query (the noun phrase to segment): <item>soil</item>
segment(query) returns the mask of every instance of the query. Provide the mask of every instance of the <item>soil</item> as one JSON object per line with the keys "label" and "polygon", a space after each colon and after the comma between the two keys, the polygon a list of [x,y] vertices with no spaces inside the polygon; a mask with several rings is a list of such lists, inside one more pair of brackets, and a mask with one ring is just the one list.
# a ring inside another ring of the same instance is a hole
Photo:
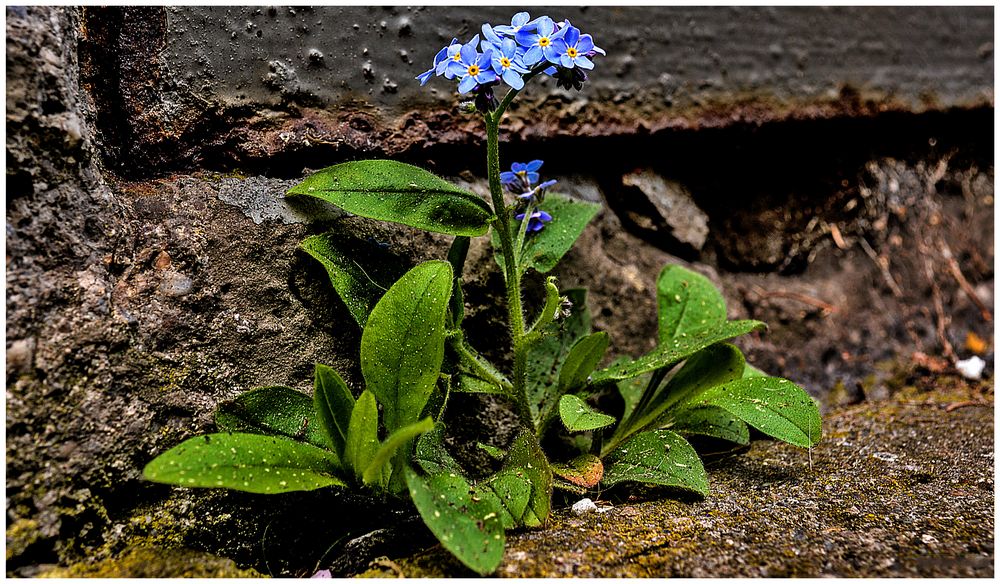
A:
{"label": "soil", "polygon": [[[992,427],[994,169],[991,106],[917,113],[838,112],[709,127],[565,138],[515,133],[511,156],[541,157],[566,194],[602,203],[602,210],[555,272],[563,288],[587,287],[595,327],[612,335],[611,357],[648,352],[655,339],[655,278],[665,263],[682,263],[706,274],[724,290],[731,317],[764,319],[771,329],[738,341],[754,365],[797,381],[824,403],[827,439],[810,453],[767,442],[712,464],[713,496],[699,503],[645,490],[605,494],[612,510],[579,519],[557,510],[549,529],[512,535],[501,575],[731,575],[992,575],[993,444]],[[280,196],[305,170],[364,153],[364,130],[352,142],[299,152],[232,154],[233,142],[207,141],[196,149],[174,148],[197,135],[198,124],[172,128],[182,136],[159,140],[141,103],[156,45],[134,55],[136,73],[113,81],[120,95],[98,95],[95,66],[114,31],[92,13],[50,7],[8,8],[7,213],[7,575],[163,575],[308,575],[324,567],[342,575],[364,572],[379,555],[408,574],[465,574],[440,552],[409,556],[434,542],[405,505],[338,492],[267,498],[237,493],[176,489],[141,481],[140,470],[153,456],[190,436],[211,430],[215,405],[255,386],[282,384],[310,391],[314,362],[331,364],[359,389],[358,329],[319,265],[296,247],[308,235],[333,230],[383,250],[401,267],[445,255],[450,239],[317,208],[292,207]],[[469,341],[504,366],[503,290],[484,237],[472,243],[465,286]],[[450,448],[471,464],[489,464],[476,440],[504,447],[512,434],[512,417],[502,400],[458,394],[449,408]],[[699,248],[680,247],[657,207],[621,179],[638,168],[679,184],[707,220],[708,237]],[[483,193],[480,151],[444,139],[432,148],[405,151],[409,161],[446,160],[436,169]],[[953,362],[977,354],[991,363],[981,384],[958,383]],[[568,153],[581,146],[607,153],[601,164],[582,164]],[[527,304],[538,307],[541,277],[528,279]],[[239,130],[243,146],[262,135],[245,118]],[[133,153],[138,172],[121,172]]]}

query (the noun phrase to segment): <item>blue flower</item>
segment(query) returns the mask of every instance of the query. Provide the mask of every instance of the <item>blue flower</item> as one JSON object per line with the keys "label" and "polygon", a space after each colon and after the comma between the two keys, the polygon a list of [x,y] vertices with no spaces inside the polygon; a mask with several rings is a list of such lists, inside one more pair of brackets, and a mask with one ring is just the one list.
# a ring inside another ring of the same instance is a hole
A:
{"label": "blue flower", "polygon": [[512,18],[510,26],[504,25],[497,25],[494,29],[497,33],[507,35],[513,37],[519,32],[523,30],[533,30],[539,19],[529,22],[530,17],[528,12],[520,12],[515,14]]}
{"label": "blue flower", "polygon": [[513,163],[510,171],[501,172],[500,176],[501,182],[511,188],[522,186],[525,191],[530,189],[532,184],[537,183],[540,177],[538,172],[544,161],[536,159],[528,163]]}
{"label": "blue flower", "polygon": [[544,199],[544,195],[547,189],[557,183],[557,180],[548,180],[522,194],[517,196],[525,202],[532,201],[540,202]]}
{"label": "blue flower", "polygon": [[479,53],[474,46],[478,43],[479,35],[476,35],[470,42],[462,46],[447,66],[447,72],[460,79],[458,89],[459,93],[467,93],[478,85],[494,82],[497,78],[491,67],[491,57],[492,51],[488,50],[484,53]]}
{"label": "blue flower", "polygon": [[425,85],[433,74],[441,75],[445,71],[445,67],[449,58],[449,50],[452,45],[456,45],[458,43],[457,38],[453,38],[449,46],[444,47],[434,56],[434,63],[431,69],[417,76],[415,79],[419,80],[421,86]]}
{"label": "blue flower", "polygon": [[564,33],[562,38],[553,41],[552,45],[558,56],[558,63],[565,68],[573,68],[578,66],[584,69],[593,69],[594,63],[587,57],[597,52],[604,54],[603,50],[595,46],[591,35],[587,34],[581,35],[579,29],[572,26],[566,20],[565,27],[559,31]]}
{"label": "blue flower", "polygon": [[527,73],[529,70],[522,65],[517,45],[513,40],[508,38],[501,41],[499,46],[491,45],[491,64],[494,72],[502,78],[504,82],[514,89],[519,90],[523,88],[524,84],[521,74]]}
{"label": "blue flower", "polygon": [[523,28],[514,35],[517,43],[526,49],[522,62],[527,66],[533,66],[544,59],[555,64],[560,64],[559,55],[553,46],[553,42],[561,39],[565,32],[566,26],[557,31],[555,24],[550,17],[541,17],[536,22],[535,33]]}
{"label": "blue flower", "polygon": [[[545,227],[545,223],[552,221],[552,216],[544,211],[536,210],[530,216],[526,231],[530,233],[538,232]],[[519,213],[514,218],[518,220],[523,220],[525,216],[525,213]]]}

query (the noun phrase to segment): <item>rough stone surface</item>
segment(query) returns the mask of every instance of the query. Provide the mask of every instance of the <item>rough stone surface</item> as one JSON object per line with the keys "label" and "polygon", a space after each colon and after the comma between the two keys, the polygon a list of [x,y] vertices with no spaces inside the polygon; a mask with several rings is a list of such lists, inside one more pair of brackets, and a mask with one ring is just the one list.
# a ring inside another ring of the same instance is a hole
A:
{"label": "rough stone surface", "polygon": [[[303,110],[244,110],[221,130],[200,117],[218,115],[160,68],[168,20],[160,8],[7,8],[7,506],[7,573],[30,577],[59,564],[71,575],[135,575],[136,548],[188,549],[234,560],[263,574],[307,575],[324,563],[343,574],[361,571],[372,555],[398,555],[426,545],[427,533],[412,527],[406,505],[330,492],[266,499],[246,494],[176,489],[140,481],[140,470],[155,454],[211,427],[216,404],[254,386],[282,384],[308,390],[315,361],[335,366],[357,390],[359,330],[331,289],[322,268],[296,247],[308,235],[332,229],[384,250],[401,266],[445,255],[450,239],[346,215],[329,208],[302,209],[278,198],[292,180],[351,153],[392,152],[392,140],[419,137],[428,145],[410,158],[461,179],[482,194],[481,150],[467,147],[479,134],[449,135],[450,113],[436,126],[413,122],[400,138],[350,109],[340,126],[317,126]],[[690,265],[721,285],[733,317],[758,317],[772,324],[769,333],[740,340],[752,363],[792,378],[832,405],[885,397],[908,384],[914,369],[948,373],[954,359],[979,354],[992,363],[991,340],[992,326],[948,263],[951,257],[981,303],[993,306],[993,186],[991,108],[924,114],[769,125],[655,137],[632,135],[602,141],[585,132],[581,142],[531,140],[514,116],[504,161],[544,157],[546,177],[560,178],[564,192],[604,204],[601,212],[555,272],[562,287],[587,286],[595,326],[613,337],[609,357],[651,350],[655,336],[655,277],[677,254],[625,219],[630,210],[615,184],[638,165],[685,185],[708,218],[709,241]],[[473,242],[466,276],[467,328],[472,344],[505,366],[502,290],[485,237]],[[509,413],[499,399],[462,395],[452,397],[447,423],[467,433],[447,438],[455,454],[475,462],[475,439],[503,447],[512,435]],[[971,406],[947,413],[962,433],[983,425]],[[911,545],[945,545],[959,541],[927,528]],[[581,164],[573,152],[578,145],[603,153],[602,165]],[[264,161],[225,175],[212,171],[223,160]],[[317,151],[300,142],[328,130],[340,137]],[[538,307],[541,277],[528,277],[527,306]],[[310,62],[332,62],[339,53],[320,46]],[[768,474],[739,475],[763,492]],[[364,534],[395,524],[411,526],[372,538]],[[943,440],[940,449],[962,457],[961,443]],[[276,65],[269,83],[279,84],[292,73]],[[165,160],[184,160],[191,168],[172,174]],[[736,469],[757,464],[751,456],[732,459]],[[796,451],[776,449],[774,457],[800,457]],[[184,573],[185,556],[167,554]]]}
{"label": "rough stone surface", "polygon": [[[992,382],[969,386],[953,378],[935,380],[932,393],[909,388],[886,402],[874,402],[832,411],[824,419],[824,441],[808,452],[775,442],[754,442],[748,453],[717,459],[708,465],[711,494],[706,500],[675,500],[658,490],[601,493],[613,505],[609,511],[578,516],[566,506],[554,512],[546,528],[510,534],[498,577],[690,577],[992,577],[994,573],[994,459]],[[393,561],[393,571],[375,566],[363,576],[451,577],[469,575],[466,569],[437,545],[431,550]]]}
{"label": "rough stone surface", "polygon": [[[632,213],[632,219],[641,228],[663,233],[662,237],[676,242],[678,251],[687,248],[682,254],[691,257],[703,248],[708,235],[708,217],[694,202],[688,189],[675,181],[667,180],[648,169],[627,174],[622,177],[622,184],[626,187],[634,187],[639,191],[638,195],[645,198],[655,209],[655,213]],[[642,208],[641,201],[632,205],[637,208]],[[666,241],[661,247],[669,245]]]}

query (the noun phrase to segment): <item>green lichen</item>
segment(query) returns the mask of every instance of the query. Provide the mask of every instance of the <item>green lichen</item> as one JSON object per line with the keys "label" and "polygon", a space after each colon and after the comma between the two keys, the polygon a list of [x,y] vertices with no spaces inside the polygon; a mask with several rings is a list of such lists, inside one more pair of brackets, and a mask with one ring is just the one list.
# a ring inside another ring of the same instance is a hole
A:
{"label": "green lichen", "polygon": [[67,567],[58,567],[38,574],[39,577],[52,578],[79,578],[83,577],[108,578],[239,578],[264,577],[253,569],[245,570],[237,568],[233,561],[208,554],[189,550],[148,547],[130,547],[118,556],[94,561],[83,561]]}

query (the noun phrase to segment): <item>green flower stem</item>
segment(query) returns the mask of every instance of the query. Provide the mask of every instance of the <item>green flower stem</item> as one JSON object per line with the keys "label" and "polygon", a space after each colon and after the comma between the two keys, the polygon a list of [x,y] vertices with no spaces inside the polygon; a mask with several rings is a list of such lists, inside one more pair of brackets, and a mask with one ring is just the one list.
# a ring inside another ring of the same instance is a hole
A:
{"label": "green flower stem", "polygon": [[555,319],[556,313],[562,300],[554,276],[549,276],[546,280],[545,286],[546,290],[546,300],[542,310],[535,321],[529,328],[527,334],[531,335]]}

